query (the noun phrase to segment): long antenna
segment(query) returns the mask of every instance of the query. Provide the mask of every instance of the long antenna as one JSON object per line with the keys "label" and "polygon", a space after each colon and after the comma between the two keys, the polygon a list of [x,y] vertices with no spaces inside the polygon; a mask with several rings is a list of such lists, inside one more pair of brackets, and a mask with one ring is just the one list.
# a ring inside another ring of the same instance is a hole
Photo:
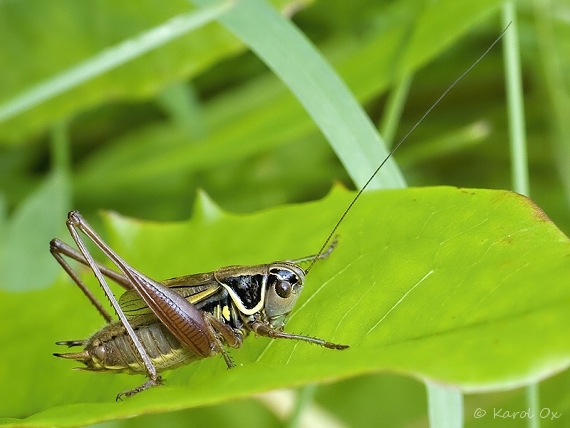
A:
{"label": "long antenna", "polygon": [[360,189],[343,213],[335,225],[322,245],[316,256],[312,260],[305,272],[306,276],[323,253],[340,225],[361,195],[388,160],[407,139],[411,134],[424,120],[441,101],[456,85],[461,79],[475,67],[502,38],[512,23],[509,23],[501,33],[476,61],[475,61],[445,90],[423,115],[398,142],[389,153],[382,161],[367,181]]}

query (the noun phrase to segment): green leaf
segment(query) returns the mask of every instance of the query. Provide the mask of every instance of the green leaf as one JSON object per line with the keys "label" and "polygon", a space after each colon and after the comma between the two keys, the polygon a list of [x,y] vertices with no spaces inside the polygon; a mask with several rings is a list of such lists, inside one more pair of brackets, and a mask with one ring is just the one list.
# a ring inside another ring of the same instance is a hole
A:
{"label": "green leaf", "polygon": [[52,283],[57,274],[58,270],[49,253],[49,240],[64,230],[64,224],[61,220],[69,209],[69,184],[67,175],[62,172],[54,172],[46,178],[38,189],[27,197],[5,224],[5,230],[0,238],[0,288],[13,291],[20,291],[36,289],[46,287]]}
{"label": "green leaf", "polygon": [[[3,422],[20,426],[76,426],[139,414],[154,413],[226,401],[277,388],[297,386],[310,382],[326,382],[371,372],[392,371],[456,387],[465,392],[506,389],[536,381],[567,367],[570,362],[570,345],[562,330],[570,321],[568,281],[570,277],[570,242],[531,200],[510,192],[448,188],[424,188],[365,193],[339,229],[340,243],[329,259],[318,263],[307,278],[304,292],[285,329],[351,345],[347,351],[334,351],[306,344],[249,337],[241,349],[231,351],[238,368],[227,370],[221,358],[209,358],[166,374],[166,386],[145,392],[122,403],[114,403],[115,393],[142,383],[143,377],[81,373],[69,370],[69,362],[57,360],[49,354],[58,350],[53,341],[85,337],[103,323],[84,298],[68,284],[57,283],[52,289],[24,294],[2,294],[4,320],[0,329],[3,361],[0,382],[10,386],[10,393],[1,403],[0,415],[27,419]],[[223,265],[260,263],[314,253],[354,194],[337,190],[320,202],[278,208],[247,216],[229,215],[206,203],[207,214],[179,223],[154,223],[131,220],[114,215],[106,216],[111,232],[110,244],[131,264],[156,279],[215,269]]]}
{"label": "green leaf", "polygon": [[[335,78],[310,80],[316,75],[330,73],[328,67],[323,66],[320,54],[298,39],[298,34],[289,28],[293,36],[284,38],[274,27],[286,33],[284,20],[268,14],[264,9],[257,11],[253,2],[245,2],[231,13],[252,17],[253,13],[239,11],[247,7],[263,17],[265,26],[251,26],[244,16],[232,19],[239,24],[232,23],[236,34],[246,40],[283,80],[297,84],[297,89],[285,90],[277,79],[264,76],[206,103],[204,108],[210,134],[197,144],[187,144],[188,135],[179,128],[162,124],[148,126],[142,131],[122,136],[82,164],[77,174],[79,197],[106,197],[108,186],[117,189],[132,188],[141,183],[150,186],[161,178],[192,169],[200,169],[246,158],[254,153],[263,153],[267,148],[313,135],[317,127],[290,92],[306,93],[305,108],[313,118],[319,117],[326,136],[337,144],[336,151],[344,156],[345,165],[354,160],[352,176],[359,177],[362,184],[371,174],[364,171],[364,164],[373,171],[381,157],[379,149],[365,146],[378,144],[377,137],[369,134],[370,124],[361,122],[360,114],[352,99],[339,89]],[[386,90],[394,80],[425,65],[468,29],[475,26],[502,2],[496,0],[458,3],[453,1],[431,3],[424,9],[415,1],[401,1],[377,11],[373,17],[386,23],[348,49],[341,49],[331,42],[321,48],[332,57],[331,61],[340,76],[361,104],[366,104]],[[283,40],[287,40],[287,57],[292,61],[273,64],[255,44],[258,39],[249,34],[248,30],[258,32],[259,43],[275,54],[285,50]],[[362,162],[362,155],[355,155],[355,141],[366,147],[363,153],[374,153],[372,162]],[[431,24],[434,17],[455,15],[456,20]],[[386,169],[384,182],[395,183],[398,175],[390,178]],[[342,118],[337,120],[331,119],[331,109]],[[448,75],[448,86],[458,75]],[[345,121],[350,123],[348,133],[343,125]],[[355,110],[345,111],[349,105]],[[240,22],[245,34],[240,33]],[[308,105],[312,98],[316,103]],[[202,0],[201,4],[213,2]]]}
{"label": "green leaf", "polygon": [[158,26],[109,48],[90,58],[23,92],[5,104],[0,106],[0,122],[5,121],[40,104],[72,89],[166,44],[179,37],[211,22],[229,8],[230,4],[226,3],[196,12],[178,15]]}
{"label": "green leaf", "polygon": [[[143,55],[145,48],[149,48],[164,35],[179,34],[183,26],[192,24],[191,6],[187,1],[177,0],[166,3],[153,0],[117,2],[58,0],[51,2],[28,0],[21,2],[3,2],[0,6],[0,39],[7,48],[0,51],[0,94],[1,116],[8,118],[17,112],[26,112],[2,124],[0,130],[1,141],[13,141],[34,132],[39,132],[51,122],[112,100],[145,98],[159,92],[162,87],[196,74],[222,58],[244,49],[243,45],[229,33],[216,24],[206,26],[189,35],[185,35],[158,50]],[[48,93],[52,96],[70,87],[70,81],[81,82],[87,79],[87,83],[39,105]],[[133,56],[133,61],[108,73],[100,75],[111,63],[116,65]],[[121,45],[120,55],[111,58],[107,49]],[[136,39],[140,34],[145,34],[145,40]]]}

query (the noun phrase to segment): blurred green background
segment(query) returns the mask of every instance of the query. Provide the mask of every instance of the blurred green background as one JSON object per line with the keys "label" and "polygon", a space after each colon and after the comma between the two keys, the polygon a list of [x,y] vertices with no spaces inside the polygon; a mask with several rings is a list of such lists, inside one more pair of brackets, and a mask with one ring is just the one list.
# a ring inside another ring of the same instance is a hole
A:
{"label": "blurred green background", "polygon": [[[246,213],[277,205],[323,198],[336,180],[353,187],[347,173],[310,117],[268,67],[220,24],[210,24],[0,123],[0,265],[7,289],[40,288],[52,283],[59,271],[46,249],[50,237],[63,236],[65,212],[76,207],[99,228],[96,211],[105,209],[148,220],[182,220],[190,216],[197,189],[204,189],[224,211]],[[381,127],[390,90],[406,79],[412,81],[394,141],[402,137],[451,83],[490,45],[502,30],[500,1],[485,1],[476,6],[448,1],[425,1],[331,0],[327,1],[273,1],[273,5],[291,18],[337,71],[366,110],[372,122]],[[189,3],[179,0],[168,2],[54,1],[32,0],[0,3],[0,108],[5,106],[27,89],[112,46],[189,10]],[[394,156],[411,186],[445,185],[503,189],[511,189],[510,166],[502,48],[498,46],[443,100]],[[567,235],[570,230],[568,207],[570,184],[570,102],[567,77],[570,66],[570,4],[562,0],[549,1],[516,1],[518,11],[532,198]],[[421,383],[400,376],[375,374],[318,388],[315,402],[349,426],[426,426],[425,393]],[[256,399],[129,421],[120,424],[154,426],[167,420],[169,425],[279,426],[279,419]],[[517,409],[525,407],[523,390],[466,397],[466,426],[487,426],[488,420],[471,418],[474,409],[506,406]],[[544,397],[560,403],[557,412],[570,411],[570,397],[555,392],[569,381],[567,372],[541,384]],[[12,261],[30,259],[42,267],[45,254],[47,270],[40,270],[33,281],[21,281]],[[524,420],[494,420],[492,426],[523,426]],[[543,426],[563,426],[563,422],[543,420]],[[414,44],[419,34],[424,34],[423,45]]]}

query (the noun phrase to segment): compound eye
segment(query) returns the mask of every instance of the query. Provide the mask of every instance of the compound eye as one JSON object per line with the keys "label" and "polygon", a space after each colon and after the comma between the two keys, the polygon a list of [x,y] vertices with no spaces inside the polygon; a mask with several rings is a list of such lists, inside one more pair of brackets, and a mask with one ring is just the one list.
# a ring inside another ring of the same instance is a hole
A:
{"label": "compound eye", "polygon": [[292,292],[292,288],[291,284],[287,281],[282,280],[277,282],[275,286],[275,290],[278,296],[282,298],[287,298],[291,296]]}

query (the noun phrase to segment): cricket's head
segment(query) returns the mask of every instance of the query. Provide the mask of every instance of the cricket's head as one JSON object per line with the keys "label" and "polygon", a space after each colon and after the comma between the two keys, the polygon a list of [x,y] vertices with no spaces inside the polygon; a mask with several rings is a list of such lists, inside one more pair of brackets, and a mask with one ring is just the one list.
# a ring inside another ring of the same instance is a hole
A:
{"label": "cricket's head", "polygon": [[305,275],[304,270],[296,264],[287,262],[277,262],[269,265],[269,273],[264,308],[267,319],[272,328],[277,329],[281,329],[284,325],[288,316],[294,307],[298,299],[303,288]]}

